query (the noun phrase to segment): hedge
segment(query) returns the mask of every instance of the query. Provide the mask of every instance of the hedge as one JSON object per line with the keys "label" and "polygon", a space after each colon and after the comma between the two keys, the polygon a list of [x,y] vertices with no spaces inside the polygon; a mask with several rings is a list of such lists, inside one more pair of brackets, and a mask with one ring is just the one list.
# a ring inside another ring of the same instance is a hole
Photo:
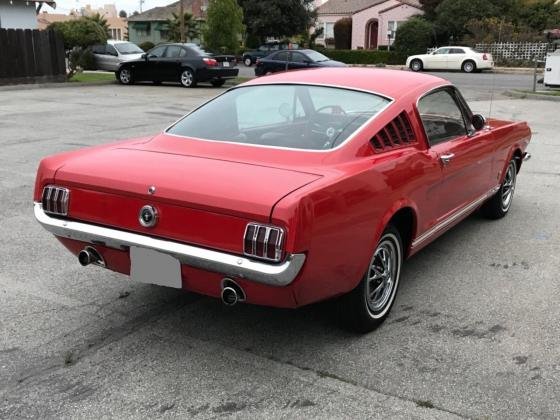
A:
{"label": "hedge", "polygon": [[405,64],[407,57],[394,51],[364,50],[347,50],[323,49],[319,51],[333,60],[340,61],[347,64],[385,64],[396,65]]}

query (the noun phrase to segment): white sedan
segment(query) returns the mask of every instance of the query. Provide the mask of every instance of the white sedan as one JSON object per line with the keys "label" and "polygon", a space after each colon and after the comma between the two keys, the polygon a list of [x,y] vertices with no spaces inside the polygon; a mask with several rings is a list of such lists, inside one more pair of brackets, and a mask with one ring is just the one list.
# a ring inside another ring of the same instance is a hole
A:
{"label": "white sedan", "polygon": [[440,48],[429,54],[417,55],[408,57],[406,64],[407,67],[416,72],[424,70],[461,70],[467,73],[483,70],[489,70],[493,68],[494,64],[492,55],[487,53],[480,53],[468,47],[461,47],[449,46]]}

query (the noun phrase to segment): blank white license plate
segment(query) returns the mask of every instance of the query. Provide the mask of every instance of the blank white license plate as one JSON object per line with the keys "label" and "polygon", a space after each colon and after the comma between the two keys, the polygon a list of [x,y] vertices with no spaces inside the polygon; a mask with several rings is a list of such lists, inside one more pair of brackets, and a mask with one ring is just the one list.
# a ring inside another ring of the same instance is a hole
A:
{"label": "blank white license plate", "polygon": [[180,262],[175,258],[159,252],[144,248],[131,246],[130,251],[131,267],[130,274],[133,281],[169,287],[178,288],[182,287]]}
{"label": "blank white license plate", "polygon": [[230,63],[226,61],[223,62],[223,67],[229,67],[230,65]]}

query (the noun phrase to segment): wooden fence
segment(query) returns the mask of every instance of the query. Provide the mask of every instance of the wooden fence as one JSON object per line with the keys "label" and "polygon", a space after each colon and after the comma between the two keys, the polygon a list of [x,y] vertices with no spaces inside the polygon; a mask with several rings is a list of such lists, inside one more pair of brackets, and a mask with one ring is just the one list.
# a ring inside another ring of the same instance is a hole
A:
{"label": "wooden fence", "polygon": [[8,29],[0,29],[0,84],[27,83],[32,83],[58,81],[64,81],[66,76],[65,50],[61,35],[52,30]]}

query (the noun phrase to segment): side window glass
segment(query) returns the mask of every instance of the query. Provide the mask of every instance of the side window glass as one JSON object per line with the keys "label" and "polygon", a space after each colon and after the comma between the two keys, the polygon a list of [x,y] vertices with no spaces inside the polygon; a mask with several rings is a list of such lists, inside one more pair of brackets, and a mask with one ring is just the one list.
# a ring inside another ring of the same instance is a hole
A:
{"label": "side window glass", "polygon": [[105,52],[105,46],[103,45],[101,45],[97,44],[99,45],[94,45],[92,48],[92,52],[96,54],[104,54]]}
{"label": "side window glass", "polygon": [[449,53],[449,49],[447,48],[442,48],[436,51],[436,55],[444,55]]}
{"label": "side window glass", "polygon": [[189,55],[186,49],[185,48],[181,48],[179,53],[179,57],[187,57]]}
{"label": "side window glass", "polygon": [[168,58],[175,58],[179,56],[180,51],[182,48],[178,46],[174,45],[169,45],[171,46],[168,46],[165,52],[163,57]]}
{"label": "side window glass", "polygon": [[284,62],[288,60],[288,53],[284,51],[282,51],[274,55],[273,59],[276,61],[284,61]]}
{"label": "side window glass", "polygon": [[116,56],[118,55],[116,49],[111,45],[107,44],[106,47],[106,52],[107,54]]}
{"label": "side window glass", "polygon": [[419,101],[418,108],[425,131],[431,146],[466,135],[467,131],[462,113],[455,100],[447,90],[439,90],[424,97]]}
{"label": "side window glass", "polygon": [[303,54],[299,53],[293,52],[291,61],[293,62],[300,63],[305,63],[305,62],[307,59]]}
{"label": "side window glass", "polygon": [[162,57],[167,47],[165,46],[160,46],[162,47],[157,47],[149,51],[149,57],[160,58]]}

